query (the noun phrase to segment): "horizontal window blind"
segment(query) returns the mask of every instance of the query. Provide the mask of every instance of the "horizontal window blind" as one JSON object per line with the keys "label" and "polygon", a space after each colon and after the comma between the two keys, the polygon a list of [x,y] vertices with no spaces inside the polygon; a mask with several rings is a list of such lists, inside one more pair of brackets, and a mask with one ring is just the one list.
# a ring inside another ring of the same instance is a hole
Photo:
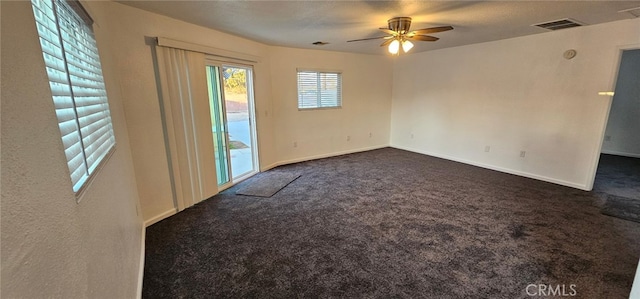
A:
{"label": "horizontal window blind", "polygon": [[341,92],[341,73],[335,72],[303,71],[299,70],[297,74],[298,88],[298,108],[303,109],[341,107],[342,103]]}
{"label": "horizontal window blind", "polygon": [[97,47],[91,26],[91,20],[79,3],[60,0],[31,0],[47,73],[49,78],[52,95],[74,191],[78,192],[94,171],[115,145],[115,141]]}

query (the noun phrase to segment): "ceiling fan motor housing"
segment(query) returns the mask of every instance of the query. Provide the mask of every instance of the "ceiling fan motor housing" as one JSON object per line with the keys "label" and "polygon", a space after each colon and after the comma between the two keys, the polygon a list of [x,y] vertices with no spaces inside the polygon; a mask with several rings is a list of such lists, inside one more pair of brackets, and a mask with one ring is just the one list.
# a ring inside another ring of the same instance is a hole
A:
{"label": "ceiling fan motor housing", "polygon": [[411,24],[411,20],[413,20],[409,17],[396,17],[388,20],[388,25],[389,29],[398,32],[404,33],[408,32]]}

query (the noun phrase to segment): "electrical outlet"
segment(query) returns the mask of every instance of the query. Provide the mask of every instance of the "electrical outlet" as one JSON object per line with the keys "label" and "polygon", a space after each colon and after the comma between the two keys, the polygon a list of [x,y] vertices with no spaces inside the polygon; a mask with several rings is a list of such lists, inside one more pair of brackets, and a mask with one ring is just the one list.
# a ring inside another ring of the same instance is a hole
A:
{"label": "electrical outlet", "polygon": [[485,151],[486,152],[490,152],[490,146],[485,146],[484,152]]}
{"label": "electrical outlet", "polygon": [[411,140],[412,139],[414,138],[414,134],[412,132],[410,136],[411,136]]}
{"label": "electrical outlet", "polygon": [[352,138],[348,135],[346,138],[347,141],[350,141],[351,139]]}
{"label": "electrical outlet", "polygon": [[520,157],[523,158],[525,157],[526,153],[526,151],[520,151]]}
{"label": "electrical outlet", "polygon": [[606,135],[604,138],[605,141],[611,141],[611,136],[610,135]]}
{"label": "electrical outlet", "polygon": [[293,147],[296,148],[297,147],[297,143],[295,140],[293,143]]}
{"label": "electrical outlet", "polygon": [[370,131],[369,136],[370,139],[372,137],[372,133]]}

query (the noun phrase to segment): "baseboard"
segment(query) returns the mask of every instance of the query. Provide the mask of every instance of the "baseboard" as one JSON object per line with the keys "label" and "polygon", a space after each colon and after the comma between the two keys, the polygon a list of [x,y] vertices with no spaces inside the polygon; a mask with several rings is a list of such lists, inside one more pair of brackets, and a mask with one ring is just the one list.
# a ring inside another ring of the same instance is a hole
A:
{"label": "baseboard", "polygon": [[139,269],[138,281],[136,298],[141,299],[142,297],[143,278],[144,276],[145,255],[146,245],[146,226],[142,226],[141,241],[141,245]]}
{"label": "baseboard", "polygon": [[629,299],[640,299],[640,262],[639,260],[637,270],[635,276],[635,277],[630,294]]}
{"label": "baseboard", "polygon": [[404,150],[426,155],[462,163],[497,171],[538,180],[583,190],[590,191],[585,184],[581,184],[575,183],[530,173],[497,166],[488,164],[480,163],[473,161],[462,159],[455,157],[444,155],[423,150],[400,146],[392,146],[391,147],[398,149]]}
{"label": "baseboard", "polygon": [[276,162],[264,167],[262,167],[260,171],[263,172],[267,171],[278,166],[283,165],[278,162]]}
{"label": "baseboard", "polygon": [[156,223],[177,213],[178,212],[174,209],[172,209],[165,212],[153,217],[154,218],[149,219],[144,222],[144,226],[147,227]]}
{"label": "baseboard", "polygon": [[284,165],[302,162],[320,159],[332,157],[349,154],[357,153],[362,152],[384,148],[389,147],[387,143],[386,145],[380,145],[369,147],[354,149],[343,151],[328,153],[319,155],[302,157],[283,161],[277,162],[266,167],[261,171],[266,171],[273,168]]}
{"label": "baseboard", "polygon": [[[265,167],[261,167],[261,172],[263,172],[279,166],[284,165],[301,162],[319,159],[342,155],[355,153],[378,149],[389,147],[386,143],[385,145],[380,145],[362,148],[353,149],[344,151],[336,152],[329,153],[320,155],[303,157],[284,161],[277,162],[269,165]],[[147,227],[156,223],[177,213],[176,209],[172,209],[165,212],[155,216],[149,219],[144,222],[144,226]]]}
{"label": "baseboard", "polygon": [[632,153],[621,152],[617,151],[605,150],[604,149],[600,152],[603,154],[606,154],[613,155],[629,157],[634,158],[640,158],[640,154]]}

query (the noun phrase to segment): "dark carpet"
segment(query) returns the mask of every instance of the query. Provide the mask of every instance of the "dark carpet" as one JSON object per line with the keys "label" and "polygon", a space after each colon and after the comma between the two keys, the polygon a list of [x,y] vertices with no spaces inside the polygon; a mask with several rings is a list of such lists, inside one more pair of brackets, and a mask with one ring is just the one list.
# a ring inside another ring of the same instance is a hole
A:
{"label": "dark carpet", "polygon": [[606,154],[601,154],[593,190],[600,199],[603,214],[631,221],[640,222],[640,159]]}
{"label": "dark carpet", "polygon": [[640,200],[623,197],[612,195],[608,195],[607,199],[601,212],[606,215],[615,217],[631,221],[640,222]]}
{"label": "dark carpet", "polygon": [[299,173],[284,171],[279,171],[278,169],[258,174],[243,183],[241,188],[236,191],[236,194],[241,195],[264,197],[270,197],[295,180],[300,177]]}
{"label": "dark carpet", "polygon": [[601,154],[595,181],[593,191],[602,194],[609,194],[629,198],[640,200],[640,158],[635,158],[612,155]]}
{"label": "dark carpet", "polygon": [[602,215],[594,192],[587,192],[395,149],[387,148],[284,166],[274,169],[303,175],[269,199],[236,195],[235,190],[244,187],[242,183],[210,199],[147,228],[145,269],[143,287],[143,298],[498,298],[531,298],[526,291],[529,284],[572,287],[578,292],[573,298],[628,298],[640,252],[640,224]]}

